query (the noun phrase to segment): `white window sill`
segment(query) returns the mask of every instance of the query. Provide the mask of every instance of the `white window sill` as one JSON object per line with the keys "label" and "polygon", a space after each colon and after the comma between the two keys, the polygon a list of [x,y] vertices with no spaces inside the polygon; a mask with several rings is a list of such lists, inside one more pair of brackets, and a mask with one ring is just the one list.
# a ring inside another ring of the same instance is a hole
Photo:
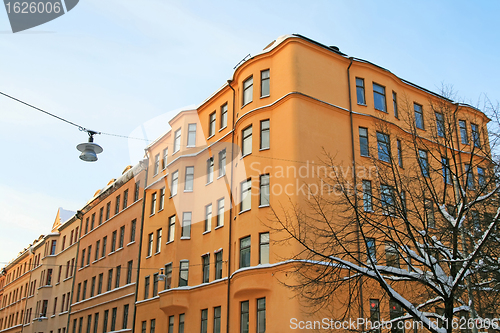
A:
{"label": "white window sill", "polygon": [[265,147],[267,148],[260,148],[259,151],[263,151],[270,150],[270,147]]}
{"label": "white window sill", "polygon": [[162,208],[158,210],[158,213],[162,212],[164,209],[165,208]]}
{"label": "white window sill", "polygon": [[266,95],[260,96],[261,100],[262,98],[266,98],[270,97],[270,94]]}
{"label": "white window sill", "polygon": [[206,183],[205,185],[207,186],[213,183],[213,179],[212,181]]}
{"label": "white window sill", "polygon": [[268,204],[264,205],[259,205],[258,208],[262,208],[269,207],[271,206]]}
{"label": "white window sill", "polygon": [[251,153],[246,153],[248,154],[242,155],[240,159],[242,159],[247,156],[253,154]]}
{"label": "white window sill", "polygon": [[361,103],[357,103],[357,105],[364,106],[365,106],[366,108],[367,104]]}
{"label": "white window sill", "polygon": [[206,140],[210,139],[215,136],[215,133],[213,134],[206,138],[208,139]]}
{"label": "white window sill", "polygon": [[184,193],[191,193],[194,191],[192,190],[184,190]]}
{"label": "white window sill", "polygon": [[219,129],[219,133],[220,132],[228,127],[227,126],[227,125]]}
{"label": "white window sill", "polygon": [[246,212],[251,211],[251,208],[244,210],[239,212],[238,215]]}
{"label": "white window sill", "polygon": [[183,236],[179,239],[184,240],[190,240],[191,239],[190,236]]}
{"label": "white window sill", "polygon": [[174,240],[170,240],[172,241],[169,241],[165,244],[167,245],[174,242]]}
{"label": "white window sill", "polygon": [[206,230],[208,231],[204,231],[202,235],[204,235],[211,232],[211,230]]}
{"label": "white window sill", "polygon": [[147,256],[146,255],[146,259],[151,258],[151,255]]}
{"label": "white window sill", "polygon": [[155,213],[151,213],[149,217],[151,217],[155,215]]}
{"label": "white window sill", "polygon": [[215,230],[219,229],[225,226],[224,225],[224,224],[217,226],[213,229]]}
{"label": "white window sill", "polygon": [[161,251],[157,251],[159,252],[154,253],[154,257],[155,256],[161,253]]}
{"label": "white window sill", "polygon": [[226,176],[226,173],[223,174],[218,176],[217,179],[217,180]]}
{"label": "white window sill", "polygon": [[241,108],[242,109],[247,105],[253,102],[253,99],[249,101],[242,105]]}
{"label": "white window sill", "polygon": [[131,241],[133,242],[130,242],[126,245],[129,246],[135,243],[135,241]]}

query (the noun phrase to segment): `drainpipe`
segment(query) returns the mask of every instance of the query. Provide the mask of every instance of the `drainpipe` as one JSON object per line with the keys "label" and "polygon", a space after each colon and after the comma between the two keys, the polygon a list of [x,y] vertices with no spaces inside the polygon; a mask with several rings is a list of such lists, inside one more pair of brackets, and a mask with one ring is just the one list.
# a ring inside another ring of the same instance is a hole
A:
{"label": "drainpipe", "polygon": [[226,333],[230,333],[230,297],[231,275],[231,265],[232,245],[232,234],[233,206],[234,208],[233,199],[233,190],[234,158],[235,123],[235,89],[231,86],[232,80],[227,81],[229,88],[233,91],[232,106],[232,119],[231,158],[231,167],[230,190],[230,200],[229,221],[229,225],[228,250],[227,277],[228,275],[227,290],[227,312],[226,329]]}
{"label": "drainpipe", "polygon": [[133,318],[132,333],[136,332],[135,331],[136,315],[137,309],[136,305],[138,296],[139,278],[140,273],[141,257],[142,243],[143,235],[144,217],[146,197],[146,190],[148,177],[149,163],[149,157],[146,152],[146,157],[147,157],[146,161],[147,165],[145,169],[144,187],[143,196],[142,214],[141,219],[141,224],[139,244],[138,261],[137,265],[136,284],[135,290],[134,311]]}
{"label": "drainpipe", "polygon": [[83,215],[82,211],[77,211],[76,215],[75,213],[76,218],[80,220],[79,232],[78,236],[76,253],[75,260],[75,265],[72,272],[72,281],[71,296],[69,302],[67,325],[67,333],[69,333],[70,322],[71,316],[71,309],[75,283],[76,279],[78,263],[79,247],[80,243],[80,239],[82,231]]}
{"label": "drainpipe", "polygon": [[[352,107],[352,98],[350,76],[350,69],[352,65],[353,61],[353,57],[349,57],[350,61],[347,71],[348,90],[349,102],[350,126],[351,143],[352,165],[354,188],[354,199],[356,219],[357,250],[358,252],[358,261],[361,262],[361,258],[360,237],[359,239],[360,230],[359,215],[357,210],[358,206],[357,184],[356,165],[355,155],[354,140],[353,116]],[[363,293],[362,282],[362,276],[359,281],[359,318],[364,318],[363,301]],[[364,330],[364,324],[363,327]]]}

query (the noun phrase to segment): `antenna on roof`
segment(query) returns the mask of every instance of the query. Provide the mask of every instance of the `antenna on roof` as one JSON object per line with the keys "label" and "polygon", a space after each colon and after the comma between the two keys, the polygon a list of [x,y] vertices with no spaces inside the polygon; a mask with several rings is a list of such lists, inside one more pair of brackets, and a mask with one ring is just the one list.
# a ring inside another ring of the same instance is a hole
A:
{"label": "antenna on roof", "polygon": [[245,56],[241,61],[237,63],[237,65],[232,68],[235,69],[240,65],[240,64],[244,62],[249,58],[252,56],[249,54]]}

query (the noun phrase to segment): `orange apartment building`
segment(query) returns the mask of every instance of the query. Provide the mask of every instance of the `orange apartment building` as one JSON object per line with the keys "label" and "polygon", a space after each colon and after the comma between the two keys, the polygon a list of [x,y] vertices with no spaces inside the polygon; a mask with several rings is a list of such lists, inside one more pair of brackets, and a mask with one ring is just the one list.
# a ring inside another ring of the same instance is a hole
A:
{"label": "orange apartment building", "polygon": [[[395,137],[403,137],[408,125],[398,113],[410,111],[401,107],[406,101],[425,126],[435,126],[435,114],[428,106],[429,100],[442,100],[440,96],[401,79],[385,69],[363,60],[348,57],[337,48],[323,45],[299,35],[287,35],[273,42],[260,53],[239,65],[230,80],[194,110],[182,111],[169,122],[172,129],[146,148],[149,161],[148,185],[145,196],[145,220],[143,233],[135,331],[144,333],[158,330],[174,332],[281,332],[290,330],[290,319],[304,317],[299,301],[292,299],[293,293],[280,282],[290,282],[287,272],[295,263],[285,260],[301,249],[297,244],[276,245],[281,236],[273,231],[271,206],[277,207],[303,203],[307,195],[302,188],[304,182],[311,184],[318,180],[318,174],[297,175],[301,168],[320,163],[324,150],[335,155],[339,165],[370,165],[362,149],[377,149],[377,141],[373,142],[380,119],[391,125],[391,146],[397,156]],[[488,145],[484,131],[488,118],[478,110],[460,104],[460,115],[476,123],[466,123],[466,133]],[[383,315],[389,314],[389,301],[368,292],[359,314],[362,319],[369,315],[370,302],[376,301]]]}
{"label": "orange apartment building", "polygon": [[84,332],[91,333],[120,331],[124,332],[132,330],[135,307],[135,301],[137,273],[139,265],[139,245],[142,221],[143,203],[143,193],[147,163],[141,162],[133,167],[127,167],[120,178],[111,180],[104,189],[96,192],[94,196],[81,211],[82,217],[81,237],[79,243],[79,252],[72,299],[69,324],[70,332],[80,333]]}
{"label": "orange apartment building", "polygon": [[31,278],[24,320],[23,332],[40,332],[65,333],[68,319],[69,301],[71,295],[78,244],[78,235],[81,222],[74,212],[59,209],[50,234],[44,236],[37,245],[32,247],[32,251],[37,259],[31,273]]}
{"label": "orange apartment building", "polygon": [[[370,165],[366,150],[377,150],[377,122],[383,119],[391,129],[389,149],[396,156],[400,152],[396,137],[402,139],[407,125],[401,116],[403,112],[415,112],[429,128],[435,125],[435,113],[427,107],[429,100],[443,98],[402,79],[383,68],[363,60],[349,57],[334,47],[329,47],[299,35],[285,35],[272,42],[262,52],[238,65],[229,81],[196,108],[182,111],[169,122],[170,130],[145,148],[147,158],[99,191],[73,219],[59,226],[33,246],[34,254],[26,251],[4,269],[5,288],[1,289],[0,332],[20,332],[23,327],[18,317],[29,311],[24,328],[40,333],[104,333],[117,331],[150,332],[279,332],[290,331],[290,318],[304,318],[303,308],[283,282],[294,282],[288,271],[298,263],[286,259],[301,249],[297,243],[280,244],[281,234],[274,229],[272,208],[304,203],[308,196],[302,185],[316,183],[319,175],[311,172],[320,162],[324,150],[334,154],[340,166]],[[465,134],[489,144],[483,130],[489,120],[482,112],[461,104],[460,113],[472,120],[465,123]],[[382,316],[389,312],[389,301],[373,293],[366,293],[359,316],[368,317],[371,300],[379,301]],[[32,301],[10,295],[27,283]],[[34,264],[32,273],[14,273],[32,258]],[[49,267],[53,267],[48,288],[47,277]],[[55,259],[52,242],[57,242]],[[65,243],[72,248],[65,254]],[[65,285],[57,290],[56,281]],[[42,296],[32,295],[33,289]]]}

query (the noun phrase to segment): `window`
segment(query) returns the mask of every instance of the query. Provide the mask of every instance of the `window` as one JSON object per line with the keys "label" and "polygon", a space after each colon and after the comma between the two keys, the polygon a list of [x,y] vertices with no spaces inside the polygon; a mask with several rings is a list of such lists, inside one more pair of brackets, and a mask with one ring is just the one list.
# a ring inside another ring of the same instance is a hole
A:
{"label": "window", "polygon": [[109,314],[109,310],[105,310],[104,312],[103,329],[103,333],[106,333],[107,331],[108,318]]}
{"label": "window", "polygon": [[206,180],[207,184],[212,182],[213,181],[214,165],[214,161],[213,157],[212,157],[207,160],[207,178]]}
{"label": "window", "polygon": [[252,126],[248,127],[242,131],[242,156],[245,156],[252,153]]}
{"label": "window", "polygon": [[415,121],[416,127],[420,129],[424,129],[424,123],[422,106],[418,104],[414,103],[414,107]]}
{"label": "window", "polygon": [[150,276],[146,276],[145,278],[144,291],[144,299],[148,299],[149,297],[149,290],[150,280]]}
{"label": "window", "polygon": [[160,190],[159,207],[158,211],[160,211],[164,209],[165,190],[165,188],[161,188]]}
{"label": "window", "polygon": [[121,272],[121,265],[120,265],[116,267],[115,285],[115,288],[119,288],[120,284]]}
{"label": "window", "polygon": [[171,282],[172,278],[172,263],[170,263],[165,265],[165,284],[164,289],[166,290],[171,288],[172,286]]}
{"label": "window", "polygon": [[179,314],[179,322],[178,333],[184,333],[184,326],[185,314]]}
{"label": "window", "polygon": [[99,225],[101,225],[103,221],[103,213],[104,207],[101,207],[99,213]]}
{"label": "window", "polygon": [[208,204],[210,205],[205,206],[205,216],[204,231],[206,232],[211,230],[212,211],[212,204]]}
{"label": "window", "polygon": [[424,208],[427,221],[427,226],[430,228],[435,228],[435,220],[433,203],[431,200],[427,199],[425,199],[424,202]]}
{"label": "window", "polygon": [[92,246],[91,244],[88,248],[87,253],[87,260],[86,265],[89,265],[90,263],[91,253],[92,255],[91,250],[92,250]]}
{"label": "window", "polygon": [[479,148],[481,148],[480,137],[479,128],[478,130],[478,125],[476,124],[471,123],[471,134],[474,146],[474,147]]}
{"label": "window", "polygon": [[146,330],[147,326],[147,322],[146,321],[142,321],[141,332],[141,333],[145,333],[147,332]]}
{"label": "window", "polygon": [[[99,313],[95,313],[94,318],[94,328],[93,333],[97,333],[98,326],[99,320]],[[65,333],[65,329],[63,326],[63,333]]]}
{"label": "window", "polygon": [[114,252],[116,249],[117,232],[118,231],[115,231],[117,230],[113,231],[112,235],[111,252]]}
{"label": "window", "polygon": [[442,113],[435,112],[436,120],[436,125],[437,133],[439,137],[444,137],[445,132],[445,128],[444,117]]}
{"label": "window", "polygon": [[251,209],[251,179],[249,179],[241,183],[241,195],[240,212],[243,212]]}
{"label": "window", "polygon": [[151,198],[151,202],[150,215],[156,214],[155,213],[156,209],[156,205],[157,193],[155,192],[156,193],[152,193]]}
{"label": "window", "polygon": [[106,221],[109,220],[110,216],[110,212],[111,202],[108,202],[106,206]]}
{"label": "window", "polygon": [[369,263],[370,259],[375,263],[376,261],[376,254],[375,239],[373,238],[366,238],[367,257],[367,260]]}
{"label": "window", "polygon": [[187,166],[185,170],[185,176],[184,191],[193,191],[194,175],[194,167],[192,166]]}
{"label": "window", "polygon": [[[380,322],[380,317],[379,300],[377,299],[370,299],[370,321],[373,323],[378,322],[376,323]],[[380,328],[379,328],[374,331],[378,333],[380,332]]]}
{"label": "window", "polygon": [[179,274],[179,287],[188,285],[188,281],[189,265],[189,261],[187,260],[182,260],[180,261]]}
{"label": "window", "polygon": [[220,127],[221,129],[226,127],[227,125],[227,114],[228,108],[227,103],[221,106],[221,114]]}
{"label": "window", "polygon": [[270,95],[270,70],[269,69],[261,71],[261,97],[266,97]]}
{"label": "window", "polygon": [[260,236],[259,251],[259,264],[268,264],[269,262],[269,245],[270,239],[269,234],[267,231],[266,233],[262,233],[258,236]]}
{"label": "window", "polygon": [[174,240],[175,232],[175,215],[174,215],[169,218],[169,224],[168,235],[167,242],[170,242]]}
{"label": "window", "polygon": [[96,278],[96,276],[95,276],[93,277],[92,278],[91,282],[90,297],[93,297],[95,294]]}
{"label": "window", "polygon": [[222,254],[223,254],[222,250],[215,253],[215,279],[221,279],[222,277],[222,268],[223,258]]}
{"label": "window", "polygon": [[365,95],[364,84],[364,79],[360,78],[356,78],[356,86],[357,100],[357,104],[366,105]]}
{"label": "window", "polygon": [[[128,189],[126,189],[123,194],[123,202],[122,209],[123,209],[127,208],[128,202]],[[93,214],[92,216],[91,231],[94,227],[94,220],[95,214]]]}
{"label": "window", "polygon": [[176,171],[172,173],[171,184],[171,196],[175,196],[177,194],[178,176],[178,171]]}
{"label": "window", "polygon": [[474,189],[474,180],[472,172],[472,168],[471,168],[470,164],[465,164],[466,183],[467,188],[471,190]]}
{"label": "window", "polygon": [[448,158],[443,157],[441,158],[442,168],[442,173],[443,179],[446,184],[452,184],[451,173],[450,167],[449,160]]}
{"label": "window", "polygon": [[219,305],[218,307],[214,307],[214,320],[213,329],[214,333],[220,333],[221,331],[221,308]]}
{"label": "window", "polygon": [[134,197],[134,201],[137,201],[139,198],[140,182],[141,181],[137,181],[135,184]]}
{"label": "window", "polygon": [[373,87],[374,105],[375,109],[380,111],[387,112],[386,101],[385,91],[385,87],[375,83],[373,83]]}
{"label": "window", "polygon": [[190,238],[191,223],[192,213],[190,212],[184,212],[183,214],[182,227],[181,234],[181,238]]}
{"label": "window", "polygon": [[217,223],[216,227],[219,227],[224,225],[224,198],[223,198],[217,201]]}
{"label": "window", "polygon": [[112,288],[112,283],[113,269],[109,269],[108,272],[107,290],[108,291],[110,291]]}
{"label": "window", "polygon": [[129,304],[125,304],[124,306],[123,315],[122,329],[126,329],[127,327],[128,322],[128,318]]}
{"label": "window", "polygon": [[401,167],[403,167],[403,163],[402,148],[401,140],[398,139],[397,142],[397,147],[398,161],[398,165]]}
{"label": "window", "polygon": [[467,132],[466,121],[464,120],[459,120],[459,127],[461,139],[461,143],[464,144],[468,144],[468,137]]}
{"label": "window", "polygon": [[125,226],[122,226],[120,229],[119,247],[119,248],[123,248],[124,244],[124,240]]}
{"label": "window", "polygon": [[363,196],[363,203],[364,211],[367,212],[372,212],[373,210],[373,203],[371,181],[367,180],[363,180],[362,182]]}
{"label": "window", "polygon": [[244,106],[249,103],[252,102],[253,98],[253,76],[251,76],[251,77],[244,81],[243,84],[243,97],[242,106]]}
{"label": "window", "polygon": [[101,273],[100,275],[99,273],[98,287],[97,294],[101,294],[102,293],[103,277],[103,273]]}
{"label": "window", "polygon": [[163,149],[162,158],[162,169],[166,169],[167,165],[168,150],[168,146],[167,148]]}
{"label": "window", "polygon": [[90,218],[88,216],[86,219],[85,225],[85,229],[84,234],[87,234],[88,232],[89,222]]}
{"label": "window", "polygon": [[363,156],[369,156],[369,151],[368,136],[368,132],[367,128],[361,127],[359,127],[359,133],[360,151],[360,155]]}
{"label": "window", "polygon": [[380,187],[380,193],[381,197],[380,199],[383,212],[383,214],[389,214],[394,213],[394,204],[393,189],[391,186],[382,184]]}
{"label": "window", "polygon": [[266,299],[264,298],[259,298],[261,299],[257,299],[257,333],[265,333],[266,329]]}
{"label": "window", "polygon": [[399,255],[398,249],[396,244],[392,242],[386,242],[385,248],[386,250],[386,265],[391,267],[400,268]]}
{"label": "window", "polygon": [[174,139],[173,152],[174,154],[180,150],[181,138],[181,129],[178,129],[174,134]]}
{"label": "window", "polygon": [[268,120],[262,120],[260,123],[261,136],[260,139],[260,149],[269,149],[270,147],[270,121]]}
{"label": "window", "polygon": [[54,270],[50,269],[47,269],[47,274],[46,285],[51,285],[52,275],[52,271]]}
{"label": "window", "polygon": [[[390,315],[390,319],[393,320],[403,316],[403,311],[401,307],[394,299],[390,299],[389,301]],[[403,326],[403,321],[398,320],[393,322],[394,324],[392,328],[391,333],[404,333],[404,329],[398,327]]]}
{"label": "window", "polygon": [[251,238],[252,237],[248,236],[247,237],[240,239],[240,268],[249,267],[250,267],[250,263],[251,245]]}
{"label": "window", "polygon": [[216,125],[216,113],[214,110],[209,116],[209,127],[208,136],[210,137],[214,135],[215,135]]}
{"label": "window", "polygon": [[249,301],[243,301],[242,303],[241,301],[240,321],[240,333],[249,333]]}
{"label": "window", "polygon": [[202,256],[202,283],[208,283],[209,281],[210,262],[210,255],[208,254]]}
{"label": "window", "polygon": [[156,154],[154,158],[154,175],[157,175],[159,171],[160,163],[160,155],[158,154]]}
{"label": "window", "polygon": [[150,333],[155,333],[156,320],[155,319],[151,319],[150,324]]}
{"label": "window", "polygon": [[392,93],[393,103],[394,115],[397,119],[398,117],[398,109],[397,100],[397,96],[396,92],[393,91]]}
{"label": "window", "polygon": [[134,219],[133,221],[132,219],[131,225],[130,242],[134,242],[135,241],[136,225],[136,219]]}
{"label": "window", "polygon": [[155,297],[158,295],[158,281],[159,281],[158,277],[158,273],[155,273],[153,276],[153,292],[152,296]]}
{"label": "window", "polygon": [[207,333],[208,327],[208,309],[205,309],[201,310],[201,333]]}
{"label": "window", "polygon": [[153,233],[149,233],[148,236],[148,246],[147,255],[149,258],[152,254],[153,250],[153,241],[154,243]]}
{"label": "window", "polygon": [[429,177],[429,169],[428,156],[426,151],[422,150],[419,149],[419,163],[422,173],[423,176],[425,177]]}
{"label": "window", "polygon": [[156,231],[156,252],[154,253],[159,253],[161,250],[162,234],[162,230],[161,228]]}
{"label": "window", "polygon": [[168,323],[168,333],[174,333],[174,316],[172,315],[173,316],[169,316]]}
{"label": "window", "polygon": [[478,183],[480,187],[484,187],[486,183],[485,180],[485,169],[481,167],[477,167],[478,181]]}
{"label": "window", "polygon": [[270,197],[270,192],[269,194],[270,188],[270,183],[269,174],[264,174],[266,175],[260,175],[260,197],[259,206],[261,207],[265,206],[269,206],[270,202],[269,203]]}
{"label": "window", "polygon": [[133,264],[133,260],[129,260],[127,266],[127,278],[126,283],[129,284],[132,282],[132,276]]}
{"label": "window", "polygon": [[219,175],[217,176],[221,177],[225,175],[226,173],[226,150],[224,149],[225,150],[221,150],[218,155],[219,157],[219,166],[218,164]]}
{"label": "window", "polygon": [[378,159],[382,161],[384,161],[390,163],[390,156],[391,158],[390,149],[390,142],[389,135],[378,132],[377,133],[377,137],[378,155]]}
{"label": "window", "polygon": [[85,259],[86,249],[83,249],[82,252],[81,263],[80,267],[83,268],[85,264]]}
{"label": "window", "polygon": [[195,147],[196,145],[196,125],[195,123],[193,124],[188,124],[188,136],[187,147]]}
{"label": "window", "polygon": [[112,309],[112,314],[111,325],[110,329],[111,331],[115,331],[116,325],[117,309],[116,307]]}

